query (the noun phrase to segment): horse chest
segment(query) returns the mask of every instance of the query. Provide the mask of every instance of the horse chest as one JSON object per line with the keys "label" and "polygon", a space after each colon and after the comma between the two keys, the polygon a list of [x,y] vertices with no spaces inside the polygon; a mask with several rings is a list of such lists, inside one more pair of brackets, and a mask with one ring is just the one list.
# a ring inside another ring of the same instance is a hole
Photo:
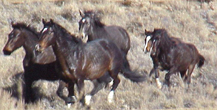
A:
{"label": "horse chest", "polygon": [[159,66],[161,66],[161,68],[168,69],[172,66],[171,63],[172,59],[170,54],[161,54],[161,56],[160,54],[158,58],[159,60]]}

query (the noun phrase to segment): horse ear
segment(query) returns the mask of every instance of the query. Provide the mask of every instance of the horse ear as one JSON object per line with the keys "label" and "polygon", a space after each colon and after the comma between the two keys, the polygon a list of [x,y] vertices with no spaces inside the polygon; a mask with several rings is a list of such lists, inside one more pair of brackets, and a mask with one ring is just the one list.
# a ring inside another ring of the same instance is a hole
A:
{"label": "horse ear", "polygon": [[84,17],[84,12],[81,10],[79,10],[80,16],[83,17]]}
{"label": "horse ear", "polygon": [[11,21],[11,22],[12,27],[16,26],[15,25],[14,21]]}
{"label": "horse ear", "polygon": [[53,25],[54,22],[53,19],[50,19],[50,21]]}
{"label": "horse ear", "polygon": [[42,18],[42,23],[45,24],[47,22],[43,19]]}

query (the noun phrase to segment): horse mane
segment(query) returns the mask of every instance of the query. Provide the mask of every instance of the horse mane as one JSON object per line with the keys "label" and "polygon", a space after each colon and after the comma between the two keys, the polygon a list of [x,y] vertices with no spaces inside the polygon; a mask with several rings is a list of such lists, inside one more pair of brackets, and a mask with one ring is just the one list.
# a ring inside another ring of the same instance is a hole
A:
{"label": "horse mane", "polygon": [[166,29],[154,29],[154,36],[156,36],[160,35],[161,39],[160,37],[161,41],[162,41],[166,44],[172,46],[174,45],[174,43],[168,33]]}
{"label": "horse mane", "polygon": [[35,34],[38,39],[39,37],[39,32],[36,30],[37,29],[29,25],[28,26],[24,23],[15,23],[17,24],[12,24],[12,26],[13,28],[24,29],[28,30],[34,34]]}
{"label": "horse mane", "polygon": [[53,23],[54,27],[57,28],[56,30],[59,35],[59,33],[64,34],[62,35],[70,39],[71,40],[76,42],[77,43],[83,42],[80,40],[82,39],[80,39],[76,37],[74,37],[76,36],[68,32],[65,28],[58,24],[54,22]]}
{"label": "horse mane", "polygon": [[105,25],[105,24],[101,22],[101,19],[98,15],[98,13],[91,10],[87,10],[89,11],[84,11],[84,13],[85,17],[89,17],[93,19],[95,24],[96,25],[100,27],[104,27]]}

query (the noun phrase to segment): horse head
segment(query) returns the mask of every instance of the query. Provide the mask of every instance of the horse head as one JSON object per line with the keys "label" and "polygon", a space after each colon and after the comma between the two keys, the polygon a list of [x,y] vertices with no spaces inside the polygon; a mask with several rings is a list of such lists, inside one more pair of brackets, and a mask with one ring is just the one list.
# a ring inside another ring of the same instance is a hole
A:
{"label": "horse head", "polygon": [[43,52],[43,50],[47,48],[49,46],[53,44],[54,44],[55,40],[54,33],[54,23],[52,19],[51,18],[49,22],[47,22],[43,19],[42,21],[44,25],[44,26],[41,32],[40,33],[40,38],[39,42],[35,47],[36,51]]}
{"label": "horse head", "polygon": [[100,22],[100,18],[98,14],[99,13],[97,13],[93,11],[88,11],[82,12],[80,9],[79,11],[81,18],[81,20],[79,22],[79,32],[82,37],[82,39],[88,37],[88,35],[92,35],[93,33],[93,28],[97,26],[101,26],[100,27],[104,26],[104,24]]}
{"label": "horse head", "polygon": [[8,40],[3,50],[3,51],[5,55],[9,55],[14,51],[19,48],[24,44],[25,40],[23,37],[22,30],[22,28],[20,28],[20,25],[26,25],[22,23],[15,23],[11,22],[11,24],[13,28],[14,29],[10,32],[8,36]]}
{"label": "horse head", "polygon": [[151,50],[151,54],[155,54],[157,50],[158,44],[159,46],[160,38],[160,34],[156,32],[158,31],[156,29],[153,31],[149,31],[145,30],[145,37],[146,35],[145,40],[145,46],[143,50],[145,53],[150,52]]}

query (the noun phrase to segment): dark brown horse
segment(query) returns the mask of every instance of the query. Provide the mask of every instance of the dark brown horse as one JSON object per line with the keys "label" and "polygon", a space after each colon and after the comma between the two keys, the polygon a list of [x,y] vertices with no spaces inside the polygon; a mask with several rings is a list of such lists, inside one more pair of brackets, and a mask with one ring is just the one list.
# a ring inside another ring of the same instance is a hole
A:
{"label": "dark brown horse", "polygon": [[[201,55],[193,44],[185,43],[176,38],[172,37],[170,37],[165,29],[154,29],[154,31],[153,32],[145,31],[146,36],[145,41],[145,46],[144,51],[151,51],[151,56],[153,63],[154,66],[150,73],[150,75],[154,73],[155,73],[155,76],[158,87],[161,88],[162,86],[159,80],[159,70],[167,70],[168,72],[165,77],[165,83],[170,86],[170,82],[169,82],[171,74],[177,73],[179,72],[186,83],[190,84],[191,80],[191,75],[193,71],[196,64],[198,64],[198,67],[202,67],[204,63],[205,60],[203,56]],[[188,73],[186,75],[186,73],[188,69]]]}
{"label": "dark brown horse", "polygon": [[[56,59],[52,49],[51,47],[46,49],[43,53],[38,55],[36,59],[38,60],[33,60],[35,56],[34,53],[35,46],[39,39],[38,36],[38,32],[35,31],[35,29],[23,23],[11,23],[13,29],[9,35],[8,36],[8,40],[3,50],[4,55],[9,55],[16,50],[21,47],[25,48],[24,49],[26,54],[23,60],[24,76],[25,87],[23,92],[24,98],[26,103],[33,102],[35,101],[35,97],[33,93],[33,91],[31,87],[33,82],[38,80],[40,79],[53,81],[55,80],[59,80],[58,74],[55,70],[55,63]],[[62,93],[65,86],[64,82],[60,82],[59,89],[58,87],[57,93],[60,97],[64,97]]]}
{"label": "dark brown horse", "polygon": [[[98,79],[108,72],[113,79],[113,84],[110,92],[108,97],[108,101],[112,103],[114,93],[120,81],[118,77],[118,72],[124,72],[123,65],[123,58],[122,53],[118,47],[112,42],[108,40],[104,39],[100,39],[89,42],[85,44],[79,40],[73,35],[69,34],[63,27],[56,23],[51,19],[50,22],[46,22],[43,20],[44,27],[41,33],[41,39],[39,43],[36,47],[36,50],[42,51],[48,46],[52,45],[55,54],[57,59],[57,66],[62,73],[61,76],[62,80],[69,84],[72,90],[74,90],[74,84],[77,84],[78,90],[80,94],[78,100],[82,99],[84,95],[83,88],[84,84],[84,80],[94,80]],[[88,106],[90,100],[92,96],[87,94],[85,97],[85,102]],[[70,96],[74,96],[74,92],[69,93]],[[139,77],[137,82],[141,81]],[[143,80],[144,82],[144,77]]]}
{"label": "dark brown horse", "polygon": [[[79,22],[79,30],[83,37],[87,37],[88,40],[86,41],[91,41],[97,39],[101,39],[101,38],[110,40],[116,44],[120,49],[121,50],[124,57],[126,57],[129,50],[130,48],[130,38],[126,30],[123,28],[119,26],[111,25],[113,26],[107,26],[100,21],[100,19],[95,12],[91,11],[87,11],[83,12],[80,9],[80,16],[82,17],[80,21]],[[127,59],[128,58],[124,58],[126,59],[124,62],[124,66],[130,70],[129,67],[129,63]]]}

